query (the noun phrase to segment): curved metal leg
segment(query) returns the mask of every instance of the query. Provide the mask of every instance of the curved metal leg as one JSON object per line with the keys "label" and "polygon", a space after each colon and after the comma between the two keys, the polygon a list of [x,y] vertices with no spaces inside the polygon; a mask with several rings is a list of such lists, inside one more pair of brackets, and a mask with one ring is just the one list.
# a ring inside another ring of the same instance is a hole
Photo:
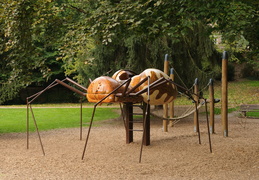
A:
{"label": "curved metal leg", "polygon": [[150,78],[148,75],[148,87],[147,92],[148,96],[147,105],[145,112],[145,114],[143,126],[143,134],[142,139],[140,152],[139,163],[141,163],[142,155],[143,148],[145,135],[146,130],[146,126],[147,116],[149,114],[147,114],[149,106],[150,98]]}
{"label": "curved metal leg", "polygon": [[82,115],[83,114],[82,109],[82,97],[80,97],[80,140],[82,140],[82,128],[83,124]]}
{"label": "curved metal leg", "polygon": [[94,118],[95,112],[97,105],[98,105],[104,101],[104,100],[112,94],[114,93],[121,87],[125,84],[127,83],[129,83],[127,82],[131,80],[129,79],[116,88],[106,96],[99,101],[94,105],[94,110],[93,110],[91,119],[88,131],[87,136],[85,143],[83,152],[82,157],[82,161],[84,158],[85,153],[89,138],[91,129],[92,127],[93,120]]}
{"label": "curved metal leg", "polygon": [[95,104],[94,109],[92,113],[92,117],[90,123],[87,136],[85,143],[85,144],[82,156],[82,161],[84,158],[85,153],[89,138],[92,125],[95,112],[96,108],[96,106],[99,104]]}
{"label": "curved metal leg", "polygon": [[212,147],[211,142],[210,131],[209,124],[208,113],[207,102],[205,98],[205,105],[206,113],[206,117],[208,132],[209,143],[210,149],[211,154],[212,152]]}
{"label": "curved metal leg", "polygon": [[32,109],[31,104],[29,104],[29,105],[31,112],[34,122],[35,128],[36,128],[36,132],[37,132],[41,147],[43,154],[45,157],[45,152],[43,146],[43,145],[40,134],[38,128],[36,120]]}
{"label": "curved metal leg", "polygon": [[26,124],[27,128],[27,149],[29,149],[29,108],[28,97],[27,99],[27,120]]}
{"label": "curved metal leg", "polygon": [[195,103],[196,112],[197,124],[197,130],[198,134],[199,144],[201,144],[200,131],[199,123],[198,114],[198,109],[196,101]]}

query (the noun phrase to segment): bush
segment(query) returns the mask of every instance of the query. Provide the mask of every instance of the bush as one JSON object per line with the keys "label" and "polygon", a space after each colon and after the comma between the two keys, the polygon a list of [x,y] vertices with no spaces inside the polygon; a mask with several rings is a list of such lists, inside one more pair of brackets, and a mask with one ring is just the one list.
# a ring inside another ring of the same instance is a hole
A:
{"label": "bush", "polygon": [[251,64],[247,64],[243,70],[242,73],[244,78],[246,78],[259,79],[259,71],[253,68],[255,67]]}
{"label": "bush", "polygon": [[235,78],[235,68],[232,64],[228,64],[228,72],[227,73],[228,77],[228,81],[233,81]]}

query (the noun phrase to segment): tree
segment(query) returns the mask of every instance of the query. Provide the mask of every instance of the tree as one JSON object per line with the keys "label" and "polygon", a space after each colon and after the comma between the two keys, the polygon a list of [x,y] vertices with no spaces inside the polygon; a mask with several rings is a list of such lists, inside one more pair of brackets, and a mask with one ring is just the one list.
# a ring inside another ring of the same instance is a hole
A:
{"label": "tree", "polygon": [[20,0],[16,1],[8,0],[4,0],[1,4],[0,14],[1,14],[0,26],[2,27],[0,34],[3,38],[2,39],[0,53],[1,60],[0,93],[0,104],[13,98],[19,91],[21,89],[33,83],[38,83],[43,82],[58,74],[63,73],[62,67],[62,62],[56,61],[58,53],[59,42],[60,38],[64,32],[63,26],[63,18],[61,15],[62,9],[59,8],[56,3],[50,1],[40,0]]}
{"label": "tree", "polygon": [[[84,1],[85,5],[79,4],[72,5],[83,12],[80,17],[85,22],[81,23],[84,28],[77,28],[72,32],[77,32],[77,36],[73,36],[74,40],[69,42],[70,46],[77,52],[77,42],[85,42],[81,44],[91,44],[82,55],[83,59],[79,58],[79,54],[73,55],[64,47],[64,55],[65,64],[70,64],[67,68],[67,72],[75,72],[79,70],[79,74],[78,79],[88,79],[87,76],[98,76],[119,68],[129,68],[139,72],[148,67],[153,67],[162,69],[164,54],[169,53],[173,59],[173,63],[182,78],[190,85],[193,81],[186,75],[191,73],[197,77],[205,78],[219,72],[219,68],[214,68],[217,64],[218,54],[215,50],[211,38],[212,32],[217,32],[222,33],[229,43],[234,41],[251,21],[250,20],[252,9],[251,7],[239,1],[206,1],[200,0],[196,1],[182,0],[173,1],[169,0],[162,0],[120,1],[105,0],[92,3],[95,5],[90,6],[90,1]],[[234,20],[229,22],[229,18]]]}
{"label": "tree", "polygon": [[[118,40],[127,42],[128,37],[135,37],[135,42],[139,42],[144,39],[142,47],[146,44],[152,53],[168,51],[177,62],[182,65],[174,64],[182,72],[181,75],[187,83],[189,78],[185,74],[194,68],[198,71],[193,75],[199,76],[213,70],[216,62],[213,58],[218,58],[209,37],[215,32],[220,33],[225,41],[233,47],[238,46],[238,42],[244,38],[248,40],[250,38],[245,34],[247,33],[256,37],[256,34],[248,33],[248,28],[257,23],[253,21],[259,16],[254,5],[256,1],[251,1],[246,3],[242,1],[208,1],[204,2],[203,0],[193,1],[184,0],[180,1],[174,1],[164,0],[165,1],[152,0],[148,1],[140,1],[136,2],[128,1],[117,3],[113,1],[106,1],[102,3],[89,19],[90,24],[92,28],[90,32],[94,35],[98,34],[104,44],[115,44]],[[154,56],[150,57],[148,52],[142,59],[148,59],[148,62],[155,62],[154,59],[161,58],[158,53]],[[139,67],[139,62],[137,57],[143,55],[143,50],[142,52],[127,62],[137,62]],[[156,42],[159,46],[159,51],[151,46],[152,42]],[[158,39],[166,40],[162,46],[158,43]],[[153,67],[161,68],[161,64],[152,63]],[[250,45],[254,44],[251,40]],[[130,47],[135,46],[131,44]],[[254,52],[256,49],[252,49]]]}
{"label": "tree", "polygon": [[[0,103],[12,98],[20,89],[34,82],[44,82],[58,74],[72,76],[81,83],[87,85],[88,78],[93,78],[103,75],[108,75],[121,68],[128,68],[138,73],[149,67],[163,69],[164,54],[169,54],[172,59],[171,63],[187,85],[192,85],[194,76],[200,78],[202,83],[220,73],[219,61],[220,57],[213,43],[213,35],[216,33],[221,35],[223,40],[228,46],[232,54],[236,55],[237,50],[249,58],[251,62],[256,62],[258,54],[258,2],[254,0],[215,1],[193,0],[144,0],[136,1],[126,0],[122,1],[114,0],[102,0],[98,1],[92,0],[2,0],[0,10],[0,34],[1,38],[0,45],[1,70],[0,75]],[[244,47],[240,45],[242,41],[248,44]]]}

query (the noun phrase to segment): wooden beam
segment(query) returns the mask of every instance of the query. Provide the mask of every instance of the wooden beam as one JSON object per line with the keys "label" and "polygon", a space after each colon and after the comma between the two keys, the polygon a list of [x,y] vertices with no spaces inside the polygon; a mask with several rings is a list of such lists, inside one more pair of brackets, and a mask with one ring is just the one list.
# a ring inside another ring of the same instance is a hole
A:
{"label": "wooden beam", "polygon": [[[197,106],[198,106],[199,102],[199,97],[197,96],[199,93],[199,92],[198,77],[197,79],[196,77],[194,84],[194,92],[193,99],[194,99]],[[198,109],[197,112],[195,110],[194,115],[194,132],[199,132],[199,128],[198,125],[199,127],[198,118]]]}
{"label": "wooden beam", "polygon": [[223,52],[222,63],[222,89],[221,106],[221,115],[223,131],[223,135],[224,137],[228,137],[228,79],[227,75],[228,69],[228,55],[226,51]]}
{"label": "wooden beam", "polygon": [[[173,101],[169,103],[169,116],[170,118],[174,118],[174,101]],[[170,78],[173,82],[174,80],[174,68],[171,68],[170,71]],[[173,122],[171,119],[169,125],[171,127],[173,126]]]}
{"label": "wooden beam", "polygon": [[132,132],[133,126],[133,103],[127,102],[123,105],[125,116],[126,132],[126,143],[128,144],[132,142],[133,142],[133,130]]}
{"label": "wooden beam", "polygon": [[[164,66],[164,73],[168,75],[169,67],[168,54],[165,55]],[[164,118],[168,118],[168,104],[164,104],[163,107],[163,116]],[[165,119],[163,121],[163,130],[164,132],[168,132],[168,121],[169,120]]]}

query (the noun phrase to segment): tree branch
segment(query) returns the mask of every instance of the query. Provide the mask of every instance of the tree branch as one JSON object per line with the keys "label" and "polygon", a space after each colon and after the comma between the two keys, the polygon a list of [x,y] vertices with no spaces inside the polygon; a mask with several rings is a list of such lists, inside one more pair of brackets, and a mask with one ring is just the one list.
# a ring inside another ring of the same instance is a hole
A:
{"label": "tree branch", "polygon": [[80,8],[74,6],[70,4],[68,5],[64,5],[64,7],[77,10],[77,11],[82,13],[85,14],[89,14],[87,12]]}

